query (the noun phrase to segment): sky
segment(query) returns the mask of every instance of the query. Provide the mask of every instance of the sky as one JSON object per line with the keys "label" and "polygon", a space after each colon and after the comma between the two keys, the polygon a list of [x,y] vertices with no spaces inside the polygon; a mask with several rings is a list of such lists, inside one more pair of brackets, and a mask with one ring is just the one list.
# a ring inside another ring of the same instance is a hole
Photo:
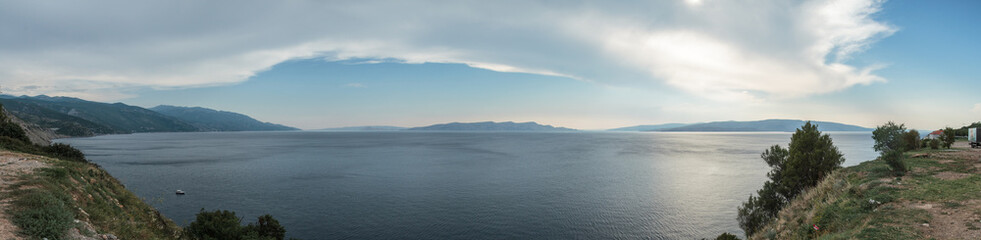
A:
{"label": "sky", "polygon": [[419,126],[445,122],[526,121],[582,129],[602,129],[644,124],[685,123],[732,120],[805,119],[846,123],[872,127],[892,120],[916,129],[935,129],[981,121],[980,77],[981,55],[981,1],[902,1],[844,0],[779,1],[666,0],[662,1],[93,1],[0,1],[0,90],[3,94],[64,96],[149,107],[158,105],[197,106],[243,113],[261,120],[307,129],[370,125]]}

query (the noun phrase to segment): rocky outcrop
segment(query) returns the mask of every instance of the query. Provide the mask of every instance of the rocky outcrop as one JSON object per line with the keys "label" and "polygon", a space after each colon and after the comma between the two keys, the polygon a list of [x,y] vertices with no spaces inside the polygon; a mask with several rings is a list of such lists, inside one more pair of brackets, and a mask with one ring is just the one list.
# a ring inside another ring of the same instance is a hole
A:
{"label": "rocky outcrop", "polygon": [[54,139],[68,137],[68,136],[61,135],[56,133],[51,129],[41,127],[33,123],[29,123],[22,120],[11,114],[4,108],[3,114],[7,116],[13,122],[19,125],[25,132],[31,142],[35,144],[43,146],[47,146],[51,144],[51,140]]}

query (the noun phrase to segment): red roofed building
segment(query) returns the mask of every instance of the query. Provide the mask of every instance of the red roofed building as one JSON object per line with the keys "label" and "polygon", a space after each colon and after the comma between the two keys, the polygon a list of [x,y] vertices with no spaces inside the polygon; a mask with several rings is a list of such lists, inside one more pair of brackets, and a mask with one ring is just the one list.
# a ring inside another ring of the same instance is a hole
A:
{"label": "red roofed building", "polygon": [[924,139],[937,139],[943,134],[943,130],[937,130],[928,134]]}

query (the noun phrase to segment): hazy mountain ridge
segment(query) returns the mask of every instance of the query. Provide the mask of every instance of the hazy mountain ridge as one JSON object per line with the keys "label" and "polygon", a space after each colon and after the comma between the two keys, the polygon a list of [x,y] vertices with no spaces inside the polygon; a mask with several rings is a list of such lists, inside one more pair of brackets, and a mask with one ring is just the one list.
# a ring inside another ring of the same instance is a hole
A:
{"label": "hazy mountain ridge", "polygon": [[[805,120],[775,119],[766,119],[768,120],[750,121],[724,121],[693,124],[679,127],[657,130],[655,131],[688,132],[746,132],[765,131],[788,132],[792,132],[801,127],[805,122]],[[817,125],[820,131],[872,131],[872,129],[859,126],[832,122],[814,121],[810,121]]]}
{"label": "hazy mountain ridge", "polygon": [[89,136],[103,134],[121,134],[139,132],[180,132],[197,131],[196,127],[182,121],[142,108],[119,103],[112,104],[88,101],[75,98],[41,96],[35,97],[14,97],[0,98],[0,103],[4,104],[13,115],[25,121],[36,124],[42,127],[55,129],[56,133],[69,136]]}
{"label": "hazy mountain ridge", "polygon": [[202,131],[267,131],[290,130],[298,130],[297,128],[266,122],[262,122],[243,114],[200,107],[183,107],[167,105],[160,105],[149,109],[161,114],[182,120],[196,127]]}
{"label": "hazy mountain ridge", "polygon": [[351,126],[349,127],[326,128],[318,129],[313,130],[315,131],[395,131],[408,129],[409,128],[394,126]]}
{"label": "hazy mountain ridge", "polygon": [[623,127],[611,129],[606,130],[608,131],[655,131],[660,130],[680,127],[690,125],[692,124],[680,123],[665,123],[667,124],[644,125],[639,125],[627,127]]}
{"label": "hazy mountain ridge", "polygon": [[213,116],[208,117],[210,112],[202,109],[195,109],[195,113],[203,115],[195,121],[188,121],[136,106],[132,106],[121,103],[102,103],[67,97],[52,97],[41,95],[35,97],[0,95],[0,102],[11,114],[24,121],[51,130],[60,135],[67,136],[90,136],[106,134],[123,134],[143,132],[184,132],[207,131],[233,131],[230,129],[253,130],[294,130],[294,128],[268,123],[263,123],[241,114],[212,110],[219,116],[226,116],[228,121],[236,119],[245,122],[237,125],[226,121],[208,122],[207,119],[217,119]]}
{"label": "hazy mountain ridge", "polygon": [[517,123],[509,121],[507,122],[497,122],[488,121],[484,122],[480,122],[464,123],[456,122],[441,124],[436,124],[428,126],[410,128],[406,130],[450,131],[577,131],[574,129],[560,127],[556,127],[549,125],[542,125],[535,122],[527,122]]}

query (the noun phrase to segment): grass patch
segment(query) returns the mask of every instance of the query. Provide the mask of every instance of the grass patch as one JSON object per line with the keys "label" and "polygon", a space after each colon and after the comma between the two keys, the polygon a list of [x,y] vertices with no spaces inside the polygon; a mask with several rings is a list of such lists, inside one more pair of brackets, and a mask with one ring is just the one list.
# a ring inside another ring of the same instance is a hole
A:
{"label": "grass patch", "polygon": [[981,176],[973,175],[969,177],[955,180],[943,180],[933,177],[924,177],[916,179],[916,186],[906,191],[901,192],[904,199],[914,200],[935,201],[940,202],[953,200],[958,201],[970,199],[977,199],[981,198]]}
{"label": "grass patch", "polygon": [[70,206],[70,199],[62,193],[38,189],[30,189],[19,194],[16,199],[12,204],[13,207],[12,212],[13,222],[21,228],[23,234],[40,239],[44,238],[51,239],[61,239],[66,231],[72,227],[75,215]]}

